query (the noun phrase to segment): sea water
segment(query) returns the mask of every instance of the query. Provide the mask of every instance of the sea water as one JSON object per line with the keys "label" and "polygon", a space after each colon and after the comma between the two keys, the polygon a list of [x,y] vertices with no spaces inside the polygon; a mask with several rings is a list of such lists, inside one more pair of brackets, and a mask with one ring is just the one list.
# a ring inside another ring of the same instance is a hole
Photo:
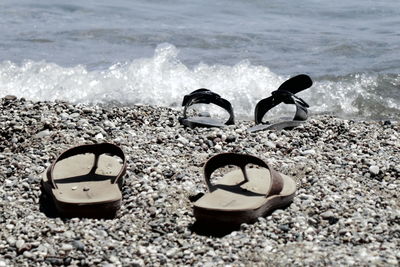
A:
{"label": "sea water", "polygon": [[[107,1],[1,0],[0,5],[0,96],[11,94],[33,100],[65,100],[75,103],[90,103],[112,105],[147,104],[180,108],[183,96],[198,88],[209,88],[231,102],[238,117],[252,118],[256,102],[268,96],[286,79],[301,73],[309,74],[315,85],[297,95],[310,104],[310,114],[331,114],[343,117],[360,119],[399,119],[400,112],[400,2],[396,0],[370,0],[334,1],[310,0],[297,1],[259,0],[205,0],[201,1],[179,0],[156,0],[142,1],[120,0]],[[283,107],[277,111],[287,112],[289,108]]]}

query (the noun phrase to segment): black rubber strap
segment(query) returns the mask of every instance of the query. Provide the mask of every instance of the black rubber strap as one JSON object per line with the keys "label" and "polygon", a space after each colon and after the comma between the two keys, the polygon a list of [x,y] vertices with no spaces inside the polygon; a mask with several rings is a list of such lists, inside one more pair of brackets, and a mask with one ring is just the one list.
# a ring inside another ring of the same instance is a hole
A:
{"label": "black rubber strap", "polygon": [[262,119],[267,112],[273,108],[281,103],[290,104],[294,104],[296,107],[296,112],[293,120],[306,121],[308,116],[308,111],[307,109],[309,106],[304,100],[296,96],[291,92],[284,90],[277,90],[271,93],[273,95],[267,98],[263,99],[257,103],[255,110],[255,123],[258,124],[263,123]]}
{"label": "black rubber strap", "polygon": [[125,174],[126,170],[126,159],[124,154],[121,148],[113,144],[109,143],[99,143],[101,144],[96,144],[82,145],[74,147],[64,151],[52,164],[47,170],[47,177],[49,182],[53,188],[57,188],[57,187],[54,181],[53,174],[54,168],[57,162],[75,155],[90,153],[95,155],[95,161],[90,173],[94,173],[97,168],[99,156],[103,154],[108,154],[120,157],[123,161],[123,165],[120,171],[116,177],[112,181],[112,183],[117,183],[119,178]]}
{"label": "black rubber strap", "polygon": [[246,170],[246,166],[249,164],[253,164],[265,168],[267,168],[270,172],[271,181],[269,190],[267,190],[266,197],[271,195],[275,195],[280,193],[283,187],[283,180],[280,174],[274,170],[265,162],[259,158],[250,155],[233,153],[221,153],[209,159],[206,163],[204,167],[204,175],[205,181],[210,192],[214,191],[214,187],[211,182],[210,179],[213,172],[218,169],[225,166],[230,165],[238,166],[242,170],[244,177],[245,181],[248,181]]}
{"label": "black rubber strap", "polygon": [[229,118],[225,123],[226,125],[230,125],[234,124],[234,115],[232,106],[230,102],[219,95],[207,89],[203,88],[194,91],[188,95],[185,95],[182,104],[183,107],[184,105],[183,115],[183,119],[187,118],[187,108],[194,104],[207,104],[212,103],[221,107],[226,110],[229,114]]}

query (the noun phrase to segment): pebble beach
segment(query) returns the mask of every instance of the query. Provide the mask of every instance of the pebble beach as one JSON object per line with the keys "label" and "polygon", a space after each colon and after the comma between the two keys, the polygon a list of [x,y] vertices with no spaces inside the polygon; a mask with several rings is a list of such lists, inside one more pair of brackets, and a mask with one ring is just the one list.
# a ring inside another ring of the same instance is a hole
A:
{"label": "pebble beach", "polygon": [[[234,125],[223,128],[185,128],[178,123],[181,111],[163,107],[144,106],[112,107],[98,105],[72,104],[63,101],[37,102],[9,96],[0,100],[0,267],[7,266],[188,266],[399,266],[400,260],[400,123],[396,121],[359,121],[327,116],[311,116],[306,123],[291,131],[266,131],[249,134],[246,129],[254,125],[252,121],[237,120]],[[278,210],[252,224],[245,224],[227,233],[203,232],[194,222],[191,199],[207,190],[203,180],[203,165],[210,156],[224,152],[246,153],[262,158],[277,170],[296,179],[298,188],[293,203],[286,208]],[[122,205],[115,219],[59,218],[40,189],[41,174],[62,151],[75,145],[110,142],[120,146],[127,157],[128,168],[123,187]]]}

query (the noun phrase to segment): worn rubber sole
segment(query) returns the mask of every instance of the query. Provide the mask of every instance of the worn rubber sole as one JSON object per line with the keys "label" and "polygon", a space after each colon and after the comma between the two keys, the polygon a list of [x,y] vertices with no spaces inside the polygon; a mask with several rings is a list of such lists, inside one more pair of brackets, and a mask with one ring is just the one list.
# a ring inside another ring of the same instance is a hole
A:
{"label": "worn rubber sole", "polygon": [[49,185],[42,180],[41,185],[42,191],[46,196],[48,201],[52,201],[52,203],[61,217],[70,218],[74,217],[85,218],[103,218],[107,219],[114,218],[121,206],[121,199],[113,201],[101,203],[87,204],[78,204],[72,203],[62,202],[56,199],[49,189]]}
{"label": "worn rubber sole", "polygon": [[181,123],[185,126],[188,127],[193,128],[191,129],[198,127],[210,128],[213,127],[218,127],[220,128],[226,126],[226,125],[214,119],[206,117],[192,117],[194,118],[190,118],[182,119]]}
{"label": "worn rubber sole", "polygon": [[194,207],[194,215],[198,223],[205,224],[218,224],[239,225],[243,223],[252,223],[256,221],[260,217],[264,217],[269,214],[273,211],[277,209],[284,208],[291,204],[295,195],[295,194],[288,196],[275,196],[270,199],[266,204],[257,209],[252,210],[238,211],[224,211]]}
{"label": "worn rubber sole", "polygon": [[285,122],[281,122],[273,124],[259,124],[254,126],[247,129],[247,131],[252,133],[264,130],[275,130],[292,129],[304,123],[306,121],[283,121]]}

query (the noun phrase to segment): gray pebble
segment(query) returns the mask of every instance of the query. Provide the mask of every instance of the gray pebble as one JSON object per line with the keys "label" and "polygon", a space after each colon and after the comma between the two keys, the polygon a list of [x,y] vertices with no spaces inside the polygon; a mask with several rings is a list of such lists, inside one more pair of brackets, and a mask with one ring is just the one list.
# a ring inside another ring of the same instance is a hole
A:
{"label": "gray pebble", "polygon": [[72,242],[72,246],[76,249],[80,251],[84,251],[85,250],[85,246],[84,243],[83,243],[79,240],[75,240],[73,241]]}

